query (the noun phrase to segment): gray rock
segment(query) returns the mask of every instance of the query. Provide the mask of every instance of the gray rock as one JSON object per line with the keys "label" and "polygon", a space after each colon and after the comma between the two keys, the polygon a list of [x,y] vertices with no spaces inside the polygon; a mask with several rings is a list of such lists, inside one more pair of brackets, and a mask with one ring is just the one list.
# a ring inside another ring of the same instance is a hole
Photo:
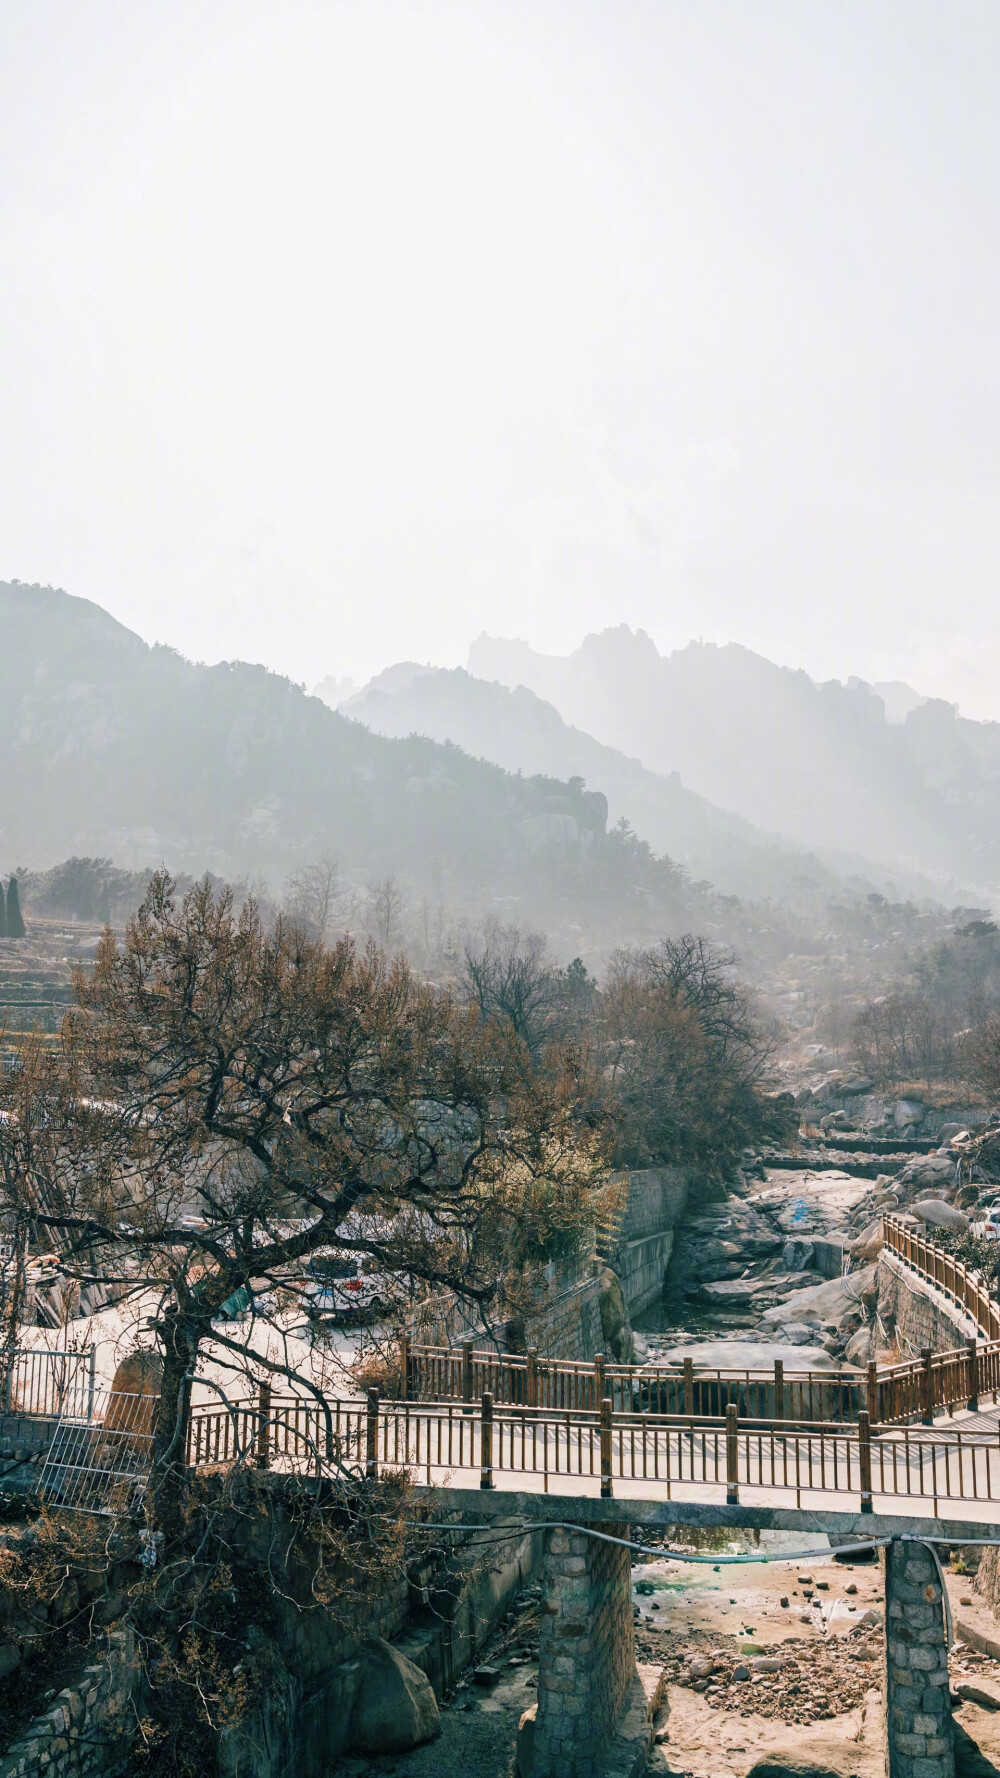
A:
{"label": "gray rock", "polygon": [[939,1188],[954,1185],[956,1177],[956,1161],[954,1157],[931,1154],[918,1157],[909,1163],[897,1177],[895,1184],[898,1194],[916,1196],[922,1188]]}
{"label": "gray rock", "polygon": [[894,1110],[894,1120],[897,1128],[901,1129],[911,1124],[919,1124],[923,1119],[926,1111],[923,1103],[911,1100],[901,1099],[896,1104]]}
{"label": "gray rock", "polygon": [[972,1702],[992,1712],[1000,1711],[1000,1687],[993,1685],[988,1687],[981,1684],[975,1684],[964,1682],[957,1687],[959,1697],[968,1702]]}
{"label": "gray rock", "polygon": [[968,1125],[961,1123],[952,1122],[943,1124],[938,1134],[941,1145],[945,1144],[957,1137],[969,1135]]}
{"label": "gray rock", "polygon": [[362,1647],[365,1669],[352,1715],[350,1745],[356,1751],[377,1754],[406,1752],[434,1738],[440,1731],[440,1714],[433,1690],[425,1674],[383,1638],[366,1639]]}
{"label": "gray rock", "polygon": [[522,1714],[519,1721],[516,1740],[516,1767],[519,1778],[530,1778],[533,1764],[537,1709],[537,1703],[527,1708]]}
{"label": "gray rock", "polygon": [[810,1762],[803,1751],[791,1749],[786,1753],[774,1748],[766,1757],[755,1762],[748,1771],[747,1778],[844,1778],[842,1774],[832,1768]]}
{"label": "gray rock", "polygon": [[627,1313],[621,1283],[616,1273],[608,1266],[601,1271],[598,1295],[598,1306],[604,1340],[617,1363],[629,1363],[633,1355],[632,1332]]}
{"label": "gray rock", "polygon": [[928,1199],[916,1202],[910,1206],[910,1213],[920,1221],[930,1226],[964,1232],[968,1231],[970,1225],[968,1216],[953,1206],[937,1199]]}
{"label": "gray rock", "polygon": [[[770,1369],[777,1360],[791,1370],[799,1361],[797,1352],[791,1344],[772,1342],[752,1342],[743,1339],[731,1341],[718,1340],[670,1348],[662,1356],[663,1362],[680,1367],[686,1357],[692,1357],[696,1371],[703,1370],[728,1372],[734,1371]],[[810,1370],[836,1370],[825,1352],[818,1350],[810,1359]]]}
{"label": "gray rock", "polygon": [[846,1097],[852,1097],[870,1093],[874,1085],[873,1081],[865,1077],[857,1077],[849,1080],[842,1085],[840,1089],[841,1094]]}
{"label": "gray rock", "polygon": [[815,1318],[822,1323],[832,1323],[839,1326],[844,1317],[857,1307],[861,1299],[875,1290],[876,1266],[870,1265],[844,1278],[834,1279],[798,1292],[791,1298],[765,1311],[762,1319],[764,1323],[785,1325],[804,1322]]}
{"label": "gray rock", "polygon": [[790,1272],[802,1271],[812,1266],[815,1259],[815,1247],[811,1241],[794,1237],[786,1241],[783,1252],[783,1260],[786,1267]]}

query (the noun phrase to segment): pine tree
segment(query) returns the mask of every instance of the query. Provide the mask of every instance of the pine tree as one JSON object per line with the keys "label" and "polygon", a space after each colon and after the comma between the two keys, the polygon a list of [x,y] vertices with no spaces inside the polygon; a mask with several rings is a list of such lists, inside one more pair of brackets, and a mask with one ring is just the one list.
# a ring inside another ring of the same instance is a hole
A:
{"label": "pine tree", "polygon": [[0,938],[7,936],[6,912],[2,880],[0,880]]}
{"label": "pine tree", "polygon": [[20,911],[18,883],[16,877],[12,876],[9,883],[7,892],[6,915],[7,936],[16,940],[25,937],[25,925]]}

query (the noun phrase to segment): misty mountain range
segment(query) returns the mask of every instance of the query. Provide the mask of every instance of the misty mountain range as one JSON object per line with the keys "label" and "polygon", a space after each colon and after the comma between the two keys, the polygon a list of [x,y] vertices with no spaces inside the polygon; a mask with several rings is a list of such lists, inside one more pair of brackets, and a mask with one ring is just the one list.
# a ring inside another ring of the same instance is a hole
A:
{"label": "misty mountain range", "polygon": [[995,881],[999,725],[963,722],[949,706],[923,703],[891,724],[878,697],[867,687],[821,686],[738,648],[690,647],[664,660],[642,633],[606,631],[562,662],[481,637],[471,655],[483,675],[399,664],[336,710],[263,666],[234,662],[205,666],[145,642],[90,601],[15,582],[0,584],[0,740],[8,766],[0,812],[0,852],[7,865],[43,867],[71,854],[103,855],[132,870],[157,864],[239,878],[258,873],[277,884],[301,863],[331,851],[357,882],[394,870],[443,903],[488,905],[570,931],[582,922],[600,944],[635,937],[670,919],[711,921],[720,908],[713,894],[813,906],[865,872],[865,851],[919,894],[927,878],[905,880],[906,869],[979,884]]}
{"label": "misty mountain range", "polygon": [[0,814],[0,856],[11,866],[46,866],[71,854],[111,856],[119,866],[138,868],[164,862],[174,870],[214,871],[231,879],[259,872],[277,884],[293,868],[329,850],[358,875],[397,870],[448,895],[532,883],[554,839],[562,862],[585,855],[605,834],[607,806],[600,794],[543,779],[524,779],[430,739],[392,740],[373,734],[274,672],[243,662],[195,665],[165,646],[151,647],[96,605],[62,591],[0,582],[0,748],[6,764]]}
{"label": "misty mountain range", "polygon": [[950,703],[925,698],[898,681],[877,689],[857,680],[817,684],[804,672],[779,667],[742,646],[695,643],[662,657],[648,636],[623,626],[590,636],[569,657],[542,656],[525,643],[482,636],[471,646],[468,673],[401,665],[382,674],[341,708],[385,734],[429,733],[514,769],[581,775],[608,795],[612,821],[624,813],[651,842],[735,893],[778,893],[792,866],[787,848],[810,848],[832,869],[896,871],[902,879],[930,878],[943,896],[972,892],[988,899],[1000,879],[1000,724],[965,720]]}

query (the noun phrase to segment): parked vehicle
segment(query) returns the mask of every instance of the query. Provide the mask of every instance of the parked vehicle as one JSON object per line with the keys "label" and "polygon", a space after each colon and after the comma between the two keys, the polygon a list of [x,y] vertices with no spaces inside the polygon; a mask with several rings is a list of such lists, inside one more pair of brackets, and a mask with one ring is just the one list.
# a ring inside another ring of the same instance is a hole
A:
{"label": "parked vehicle", "polygon": [[376,1312],[390,1294],[389,1283],[377,1270],[373,1259],[360,1253],[342,1251],[313,1254],[306,1267],[312,1281],[307,1287],[307,1312],[320,1318],[347,1320],[369,1312]]}
{"label": "parked vehicle", "polygon": [[1000,1201],[985,1207],[981,1207],[981,1213],[971,1225],[971,1233],[976,1236],[988,1242],[1000,1242]]}

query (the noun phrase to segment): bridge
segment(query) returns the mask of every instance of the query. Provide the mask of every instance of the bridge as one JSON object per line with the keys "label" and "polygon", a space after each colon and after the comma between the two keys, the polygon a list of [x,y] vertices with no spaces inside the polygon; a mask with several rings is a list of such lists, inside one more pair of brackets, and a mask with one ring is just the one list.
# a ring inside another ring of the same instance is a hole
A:
{"label": "bridge", "polygon": [[[191,1469],[246,1463],[281,1473],[405,1472],[426,1506],[452,1523],[480,1524],[493,1519],[544,1530],[546,1596],[542,1622],[538,1704],[530,1778],[591,1778],[604,1768],[635,1679],[630,1546],[648,1530],[691,1525],[827,1533],[836,1540],[874,1540],[883,1550],[888,1637],[885,1694],[890,1778],[954,1778],[941,1574],[927,1540],[953,1544],[998,1539],[1000,1480],[1000,1311],[977,1275],[900,1221],[886,1217],[884,1245],[902,1267],[979,1330],[958,1348],[866,1370],[700,1370],[690,1358],[678,1369],[548,1359],[540,1355],[402,1345],[393,1399],[372,1390],[340,1400],[275,1394],[265,1381],[252,1401],[193,1411],[186,1458]],[[54,1503],[87,1504],[78,1488],[108,1470],[110,1411],[97,1423],[91,1411],[65,1414],[41,1477]],[[122,1421],[119,1444],[129,1463],[112,1478],[130,1489],[141,1477],[136,1424]],[[152,1444],[148,1397],[142,1439]]]}
{"label": "bridge", "polygon": [[886,1217],[883,1243],[905,1270],[971,1321],[978,1334],[953,1350],[859,1371],[698,1369],[691,1357],[679,1369],[548,1359],[533,1352],[522,1354],[402,1345],[397,1397],[319,1403],[270,1399],[233,1413],[200,1413],[193,1421],[188,1460],[196,1467],[253,1452],[259,1464],[290,1469],[326,1460],[363,1466],[368,1476],[403,1469],[435,1513],[468,1525],[496,1519],[545,1529],[545,1595],[530,1778],[592,1778],[600,1771],[628,1772],[643,1750],[614,1738],[635,1686],[630,1547],[647,1531],[685,1525],[828,1533],[837,1542],[872,1539],[883,1551],[887,1632],[884,1697],[889,1778],[954,1778],[954,1744],[949,1700],[947,1630],[937,1546],[998,1539],[1000,1480],[1000,1309],[976,1274],[900,1221]]}

